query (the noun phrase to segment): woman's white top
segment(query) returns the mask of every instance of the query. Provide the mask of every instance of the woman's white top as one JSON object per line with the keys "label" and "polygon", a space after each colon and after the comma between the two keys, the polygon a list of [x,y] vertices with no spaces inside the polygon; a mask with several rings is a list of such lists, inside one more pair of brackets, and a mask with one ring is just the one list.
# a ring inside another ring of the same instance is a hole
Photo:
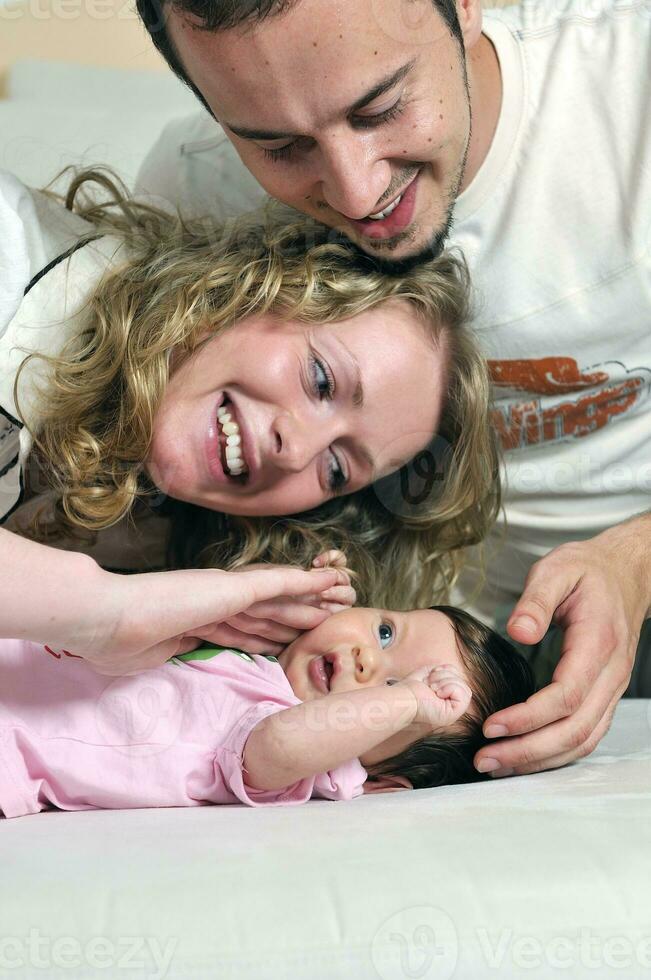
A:
{"label": "woman's white top", "polygon": [[119,239],[108,236],[97,238],[94,227],[66,210],[62,204],[41,193],[28,188],[10,174],[0,170],[0,524],[4,523],[20,502],[23,494],[24,470],[32,445],[30,430],[38,431],[37,387],[46,379],[46,365],[36,358],[27,364],[21,375],[16,401],[14,387],[18,369],[30,351],[57,355],[66,342],[81,328],[86,301],[115,258],[121,244]]}

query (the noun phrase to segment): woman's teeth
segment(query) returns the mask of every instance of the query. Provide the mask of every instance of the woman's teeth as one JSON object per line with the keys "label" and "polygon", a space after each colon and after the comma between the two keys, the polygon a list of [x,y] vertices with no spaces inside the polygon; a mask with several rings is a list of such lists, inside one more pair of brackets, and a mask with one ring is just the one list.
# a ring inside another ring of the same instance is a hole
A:
{"label": "woman's teeth", "polygon": [[217,412],[217,418],[222,432],[226,438],[226,463],[228,471],[231,476],[239,476],[246,472],[247,468],[242,454],[240,429],[227,407],[221,406]]}
{"label": "woman's teeth", "polygon": [[384,219],[390,215],[397,207],[400,203],[402,199],[402,195],[400,195],[394,202],[383,211],[367,216],[372,220],[380,220]]}

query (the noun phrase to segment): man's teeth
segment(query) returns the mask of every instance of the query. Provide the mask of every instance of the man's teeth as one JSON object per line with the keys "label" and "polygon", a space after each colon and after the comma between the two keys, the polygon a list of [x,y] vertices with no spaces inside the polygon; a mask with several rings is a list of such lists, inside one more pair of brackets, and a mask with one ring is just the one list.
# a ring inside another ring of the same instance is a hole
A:
{"label": "man's teeth", "polygon": [[217,418],[223,432],[226,437],[226,461],[229,474],[233,476],[239,476],[248,469],[242,455],[241,442],[241,437],[239,427],[226,407],[222,406],[217,410]]}
{"label": "man's teeth", "polygon": [[370,214],[368,217],[373,220],[381,220],[389,216],[397,207],[400,203],[402,199],[402,195],[400,195],[392,204],[383,211],[374,214]]}

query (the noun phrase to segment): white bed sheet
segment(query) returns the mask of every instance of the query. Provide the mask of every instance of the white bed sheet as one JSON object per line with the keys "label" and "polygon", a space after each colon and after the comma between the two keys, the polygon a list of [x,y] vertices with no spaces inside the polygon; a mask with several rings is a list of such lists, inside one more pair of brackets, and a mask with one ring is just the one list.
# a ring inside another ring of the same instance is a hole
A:
{"label": "white bed sheet", "polygon": [[478,784],[363,798],[347,803],[313,801],[301,807],[248,809],[244,806],[122,811],[52,812],[0,822],[0,978],[236,978],[240,980],[408,980],[482,980],[486,978],[649,978],[651,967],[651,700],[620,701],[612,728],[593,755],[563,770]]}

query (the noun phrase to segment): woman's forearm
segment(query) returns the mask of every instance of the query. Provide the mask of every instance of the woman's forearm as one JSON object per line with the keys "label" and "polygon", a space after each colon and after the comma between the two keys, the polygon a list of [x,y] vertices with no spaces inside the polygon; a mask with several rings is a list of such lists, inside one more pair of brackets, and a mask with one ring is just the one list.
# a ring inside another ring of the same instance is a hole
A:
{"label": "woman's forearm", "polygon": [[28,540],[4,529],[0,529],[0,623],[0,636],[4,638],[25,639],[57,646],[90,644],[102,627],[102,609],[107,610],[106,595],[110,574],[103,571],[92,558],[84,554],[56,549]]}
{"label": "woman's forearm", "polygon": [[247,785],[262,790],[274,790],[286,787],[301,779],[317,775],[363,755],[395,733],[412,724],[417,714],[417,699],[408,685],[398,684],[393,686],[373,687],[366,690],[333,694],[272,714],[257,725],[248,738],[244,754]]}

